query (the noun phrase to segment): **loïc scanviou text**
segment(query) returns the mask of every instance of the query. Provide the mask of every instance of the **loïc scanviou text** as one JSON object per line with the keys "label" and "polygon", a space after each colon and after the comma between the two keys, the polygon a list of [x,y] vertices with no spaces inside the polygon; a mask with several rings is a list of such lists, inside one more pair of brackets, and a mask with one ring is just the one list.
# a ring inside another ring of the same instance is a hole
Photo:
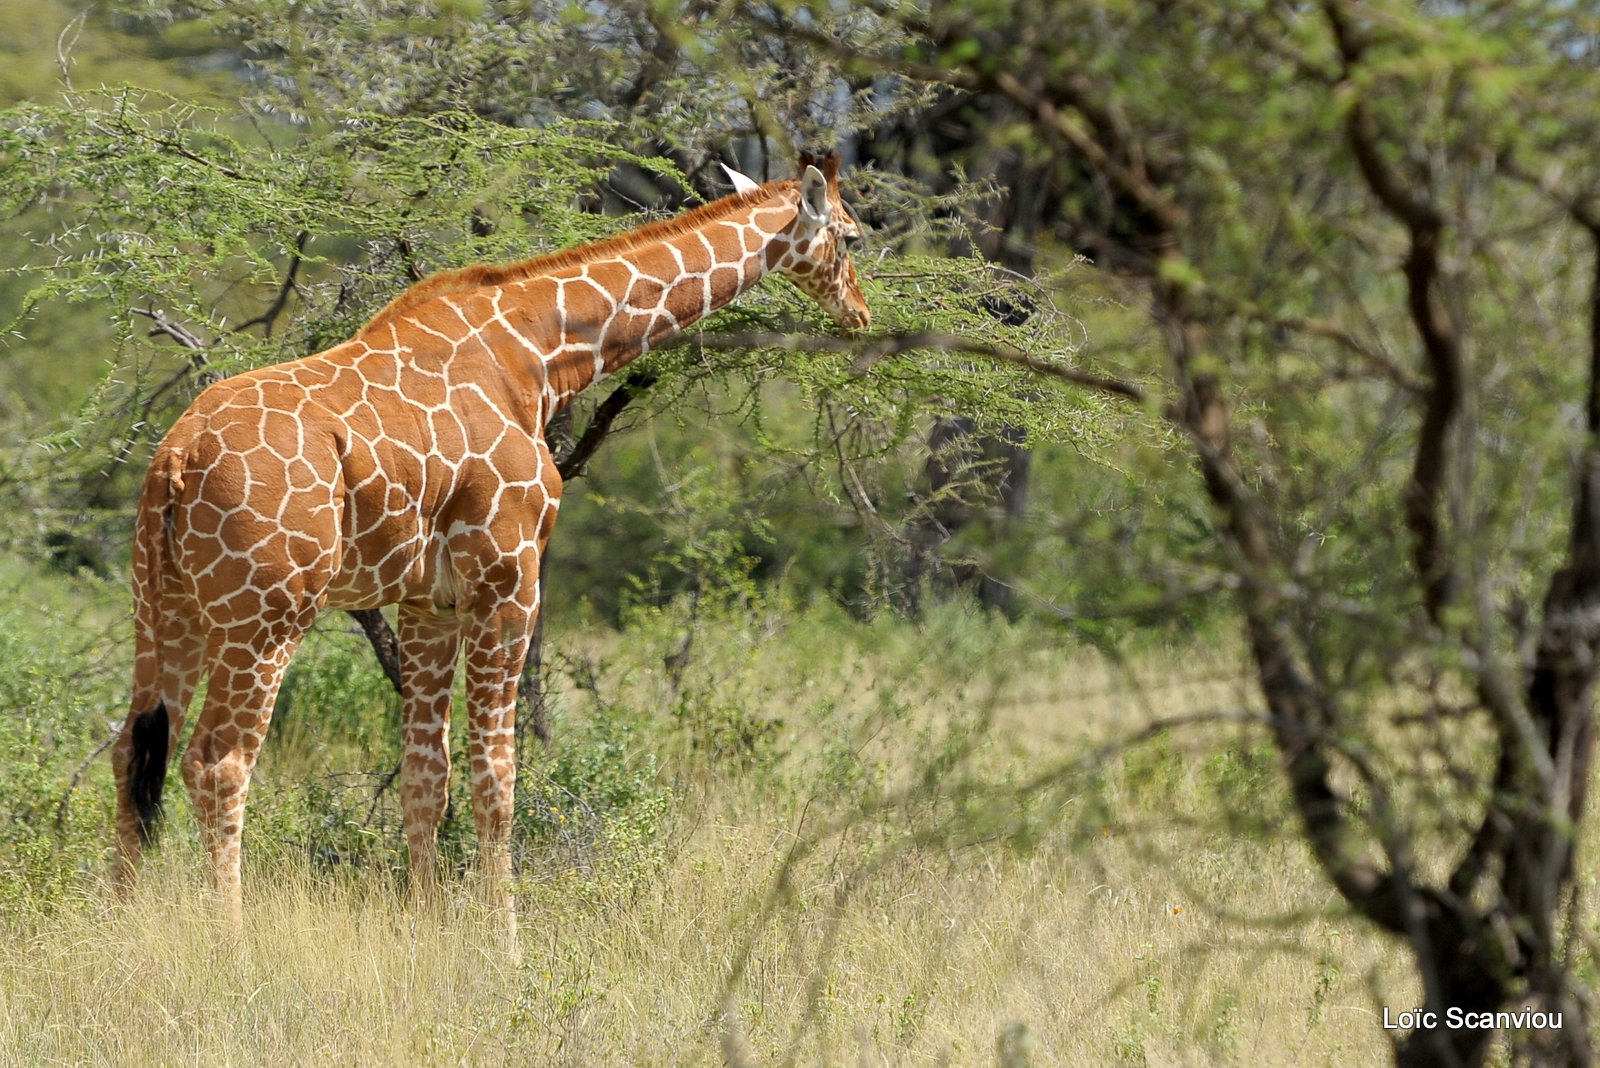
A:
{"label": "lo\u00efc scanviou text", "polygon": [[[1563,1027],[1562,1013],[1528,1010],[1489,1012],[1473,1012],[1450,1006],[1442,1015],[1442,1027],[1452,1030],[1475,1029],[1522,1029],[1557,1030]],[[1441,1026],[1441,1014],[1432,1010],[1418,1009],[1393,1011],[1388,1007],[1383,1008],[1383,1026],[1386,1030],[1409,1029],[1433,1029]]]}

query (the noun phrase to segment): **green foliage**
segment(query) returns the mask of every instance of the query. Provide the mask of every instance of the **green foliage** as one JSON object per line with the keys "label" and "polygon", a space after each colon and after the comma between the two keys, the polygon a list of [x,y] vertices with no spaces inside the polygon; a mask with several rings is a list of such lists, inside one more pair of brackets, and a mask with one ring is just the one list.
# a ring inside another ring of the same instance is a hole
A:
{"label": "green foliage", "polygon": [[[22,660],[23,669],[15,674],[8,670],[0,701],[13,710],[0,717],[0,746],[14,755],[0,784],[0,816],[5,820],[0,835],[0,900],[14,905],[26,900],[54,902],[74,888],[85,857],[76,853],[86,843],[85,824],[93,815],[79,810],[69,846],[64,847],[52,832],[57,806],[71,769],[72,754],[91,750],[94,743],[56,678],[49,678],[36,655],[0,640],[0,656]],[[109,807],[101,804],[94,813],[109,819]]]}
{"label": "green foliage", "polygon": [[1128,788],[1136,796],[1152,800],[1172,796],[1182,780],[1186,771],[1184,756],[1178,749],[1169,735],[1163,734],[1129,748],[1123,758],[1123,769]]}
{"label": "green foliage", "polygon": [[365,640],[350,626],[339,629],[331,617],[327,626],[311,634],[298,651],[286,675],[274,708],[272,729],[266,752],[273,755],[281,752],[290,763],[311,758],[316,749],[325,747],[373,755],[394,751],[400,730],[400,699]]}
{"label": "green foliage", "polygon": [[1311,1026],[1317,1026],[1322,1023],[1325,1010],[1330,993],[1334,988],[1340,977],[1340,968],[1337,955],[1329,949],[1325,949],[1318,958],[1314,986],[1308,1011],[1308,1021]]}
{"label": "green foliage", "polygon": [[1287,806],[1278,772],[1278,754],[1263,741],[1251,745],[1233,745],[1213,753],[1205,760],[1203,778],[1206,790],[1216,797],[1218,803],[1230,816],[1230,824],[1241,830],[1265,831]]}
{"label": "green foliage", "polygon": [[70,583],[43,575],[0,556],[0,733],[0,753],[5,755],[4,774],[0,774],[0,904],[51,907],[85,886],[84,876],[98,876],[112,814],[103,768],[92,766],[88,759],[106,740],[116,688],[116,670],[122,663],[113,653],[109,665],[95,654],[104,648],[104,621],[73,601],[103,596],[96,582],[86,578]]}
{"label": "green foliage", "polygon": [[536,891],[543,886],[559,893],[576,891],[596,900],[614,900],[628,895],[654,874],[664,855],[674,807],[674,793],[661,782],[655,758],[645,748],[645,735],[632,714],[618,708],[598,708],[585,724],[570,724],[560,748],[545,758],[524,765],[515,825],[523,883]]}
{"label": "green foliage", "polygon": [[[305,866],[320,879],[354,872],[381,885],[403,885],[405,861],[403,830],[393,808],[380,805],[386,790],[386,773],[348,768],[349,760],[338,762],[346,767],[335,771],[327,760],[264,764],[253,786],[245,836],[245,855],[253,870],[266,871]],[[194,821],[186,817],[174,821],[173,834],[185,837],[194,833]],[[170,793],[184,793],[175,775],[170,777]],[[450,860],[458,850],[441,849]]]}
{"label": "green foliage", "polygon": [[1240,998],[1237,993],[1229,992],[1217,997],[1212,1005],[1206,1038],[1208,1047],[1217,1059],[1225,1059],[1236,1055],[1238,1042]]}
{"label": "green foliage", "polygon": [[[535,131],[510,129],[460,113],[393,119],[376,113],[344,112],[321,138],[275,138],[232,117],[145,92],[123,90],[75,95],[66,106],[23,105],[9,111],[0,130],[0,153],[14,174],[0,199],[0,213],[8,218],[28,209],[51,208],[62,220],[35,237],[45,258],[9,269],[38,280],[23,309],[47,300],[103,301],[122,314],[153,293],[166,309],[208,322],[216,336],[207,353],[221,369],[249,366],[306,344],[325,345],[344,336],[409,282],[407,272],[560,247],[600,235],[603,220],[576,210],[574,195],[628,156],[608,143],[609,126],[598,123],[554,122]],[[343,271],[315,278],[304,298],[316,313],[299,315],[299,334],[273,341],[227,328],[222,291],[242,289],[253,296],[279,284],[283,259],[295,255],[309,267],[339,266]],[[504,212],[492,237],[470,233],[474,207]],[[344,263],[340,250],[375,243],[361,263]]]}

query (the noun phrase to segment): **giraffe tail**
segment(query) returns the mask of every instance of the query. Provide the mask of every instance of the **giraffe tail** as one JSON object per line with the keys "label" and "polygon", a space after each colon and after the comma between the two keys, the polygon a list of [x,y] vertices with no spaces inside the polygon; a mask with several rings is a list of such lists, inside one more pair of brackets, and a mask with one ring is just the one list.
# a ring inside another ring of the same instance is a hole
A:
{"label": "giraffe tail", "polygon": [[154,699],[154,706],[137,704],[125,727],[128,736],[126,786],[141,843],[150,844],[160,820],[173,720],[161,695],[164,671],[160,616],[166,606],[165,588],[169,577],[169,541],[174,496],[183,489],[181,449],[163,449],[154,461],[143,486],[135,539],[135,618],[141,664],[136,667],[135,700],[141,704]]}
{"label": "giraffe tail", "polygon": [[153,838],[161,813],[162,796],[168,762],[170,719],[164,702],[159,702],[154,709],[137,714],[130,723],[131,739],[128,767],[128,791],[134,807],[140,841],[148,845]]}

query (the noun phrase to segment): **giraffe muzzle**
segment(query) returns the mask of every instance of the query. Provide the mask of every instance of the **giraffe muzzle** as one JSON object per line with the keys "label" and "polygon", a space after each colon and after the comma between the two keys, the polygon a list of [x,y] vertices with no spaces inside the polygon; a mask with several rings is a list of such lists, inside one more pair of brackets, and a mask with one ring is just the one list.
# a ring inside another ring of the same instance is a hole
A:
{"label": "giraffe muzzle", "polygon": [[871,311],[864,307],[859,308],[846,308],[835,316],[836,324],[849,333],[854,333],[865,329],[870,326],[872,319]]}

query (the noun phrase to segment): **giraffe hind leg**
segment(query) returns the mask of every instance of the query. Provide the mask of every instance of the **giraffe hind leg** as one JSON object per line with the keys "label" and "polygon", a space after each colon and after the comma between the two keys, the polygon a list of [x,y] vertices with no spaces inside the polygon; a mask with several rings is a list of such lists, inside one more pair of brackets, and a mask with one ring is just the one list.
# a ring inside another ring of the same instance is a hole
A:
{"label": "giraffe hind leg", "polygon": [[213,886],[222,917],[235,931],[242,930],[241,849],[245,808],[252,772],[270,722],[274,701],[293,653],[316,615],[314,605],[280,619],[248,622],[214,633],[207,692],[180,766],[200,827],[202,843],[209,855]]}
{"label": "giraffe hind leg", "polygon": [[144,848],[154,841],[160,823],[165,779],[196,683],[204,646],[204,635],[182,614],[174,612],[164,619],[159,630],[160,656],[153,641],[146,640],[141,645],[133,697],[124,726],[111,754],[117,789],[115,831],[117,860],[113,870],[114,884],[122,895],[131,889]]}
{"label": "giraffe hind leg", "polygon": [[162,792],[168,761],[170,719],[165,701],[161,699],[154,708],[144,707],[142,700],[129,715],[112,751],[112,761],[117,787],[117,800],[115,826],[116,858],[113,870],[113,883],[119,897],[125,897],[132,889],[144,848],[153,841],[160,817]]}
{"label": "giraffe hind leg", "polygon": [[405,832],[409,852],[411,891],[419,901],[432,901],[435,895],[437,829],[446,812],[451,765],[449,747],[452,687],[461,640],[460,621],[427,607],[407,604],[400,607],[399,619],[404,701],[403,751],[400,779]]}

